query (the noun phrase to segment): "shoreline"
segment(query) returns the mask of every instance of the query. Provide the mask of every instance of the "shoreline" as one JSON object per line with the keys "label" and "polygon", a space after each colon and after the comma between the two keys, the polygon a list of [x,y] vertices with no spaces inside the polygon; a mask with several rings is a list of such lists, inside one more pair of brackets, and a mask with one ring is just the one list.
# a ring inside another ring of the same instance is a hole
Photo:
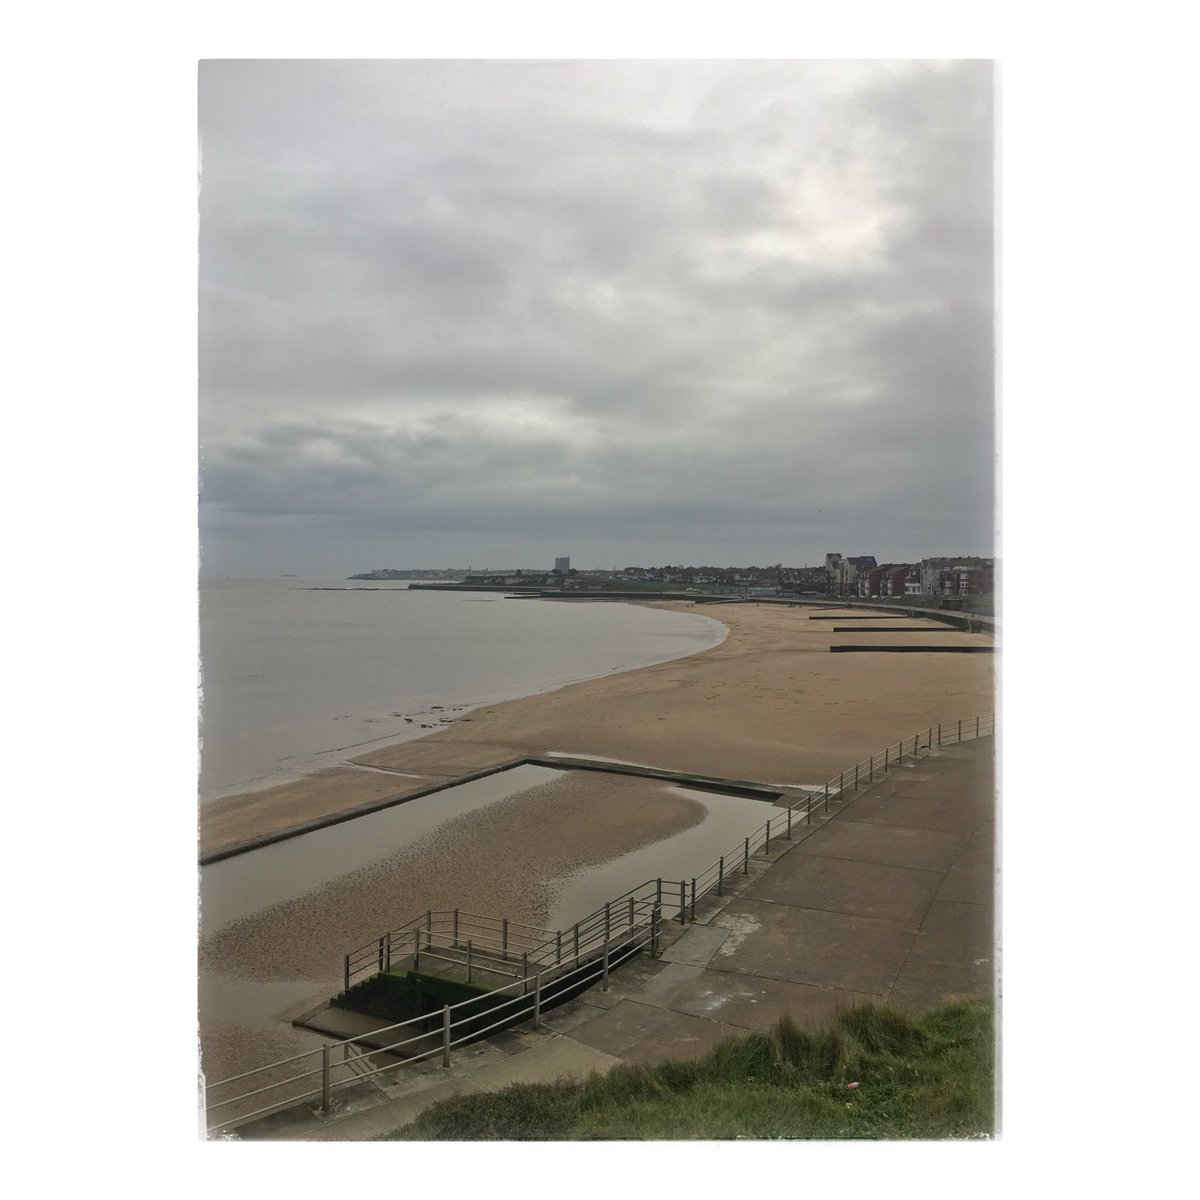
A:
{"label": "shoreline", "polygon": [[[257,771],[234,782],[222,783],[198,795],[199,810],[228,801],[239,802],[255,794],[304,781],[351,765],[370,753],[421,740],[447,728],[462,717],[481,708],[535,696],[550,694],[567,687],[616,674],[638,671],[709,650],[728,637],[728,626],[702,612],[689,612],[685,615],[701,618],[707,628],[693,635],[698,647],[673,652],[668,656],[636,655],[588,672],[551,675],[528,690],[512,690],[512,683],[464,698],[449,685],[437,704],[428,701],[424,706],[406,709],[390,714],[411,727],[398,726],[385,733],[366,734],[347,743],[316,750],[294,751],[279,759],[271,769]],[[404,591],[404,588],[371,588],[364,591]],[[517,683],[517,689],[529,686]]]}
{"label": "shoreline", "polygon": [[[880,653],[829,654],[829,645],[854,640],[868,647],[878,634],[833,634],[830,620],[810,621],[804,608],[746,602],[719,605],[726,636],[717,645],[642,667],[617,670],[541,692],[475,707],[439,730],[360,753],[343,765],[290,782],[210,801],[200,809],[201,862],[415,798],[530,758],[565,753],[646,765],[684,774],[764,784],[829,778],[847,765],[924,726],[993,712],[995,663],[992,654],[936,655]],[[961,645],[992,646],[988,633],[945,632]],[[697,616],[687,602],[647,600],[636,603]],[[888,639],[920,645],[921,634],[894,633]]]}

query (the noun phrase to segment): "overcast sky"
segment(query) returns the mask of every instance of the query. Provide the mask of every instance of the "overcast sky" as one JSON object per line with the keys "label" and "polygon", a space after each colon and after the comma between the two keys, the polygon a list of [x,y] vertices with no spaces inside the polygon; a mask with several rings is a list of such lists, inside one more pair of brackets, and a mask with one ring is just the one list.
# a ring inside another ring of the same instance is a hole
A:
{"label": "overcast sky", "polygon": [[240,62],[201,64],[200,380],[202,569],[205,575],[343,575],[376,567],[544,566],[569,553],[573,565],[819,563],[827,550],[892,560],[993,551],[993,116],[991,64],[910,62]]}

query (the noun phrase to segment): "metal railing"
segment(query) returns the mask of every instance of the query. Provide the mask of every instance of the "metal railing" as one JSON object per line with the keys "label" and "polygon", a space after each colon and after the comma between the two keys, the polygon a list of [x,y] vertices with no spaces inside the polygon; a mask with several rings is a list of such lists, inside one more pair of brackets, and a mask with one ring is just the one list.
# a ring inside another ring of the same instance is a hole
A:
{"label": "metal railing", "polygon": [[[854,764],[784,808],[690,880],[651,879],[610,900],[567,929],[554,930],[459,910],[429,910],[343,957],[343,990],[411,959],[415,971],[424,959],[465,968],[468,983],[479,973],[511,979],[488,992],[443,1008],[440,1029],[431,1029],[429,1013],[371,1032],[373,1052],[402,1057],[366,1072],[350,1050],[364,1044],[361,1034],[209,1084],[208,1095],[240,1082],[257,1084],[249,1090],[207,1103],[210,1133],[317,1098],[326,1110],[336,1090],[442,1054],[442,1066],[448,1066],[450,1049],[531,1017],[538,1028],[542,1010],[599,979],[606,992],[612,963],[647,946],[657,954],[663,914],[673,912],[680,925],[695,919],[697,903],[712,893],[722,896],[750,871],[750,861],[760,852],[769,857],[772,841],[792,840],[796,825],[811,825],[814,807],[825,814],[851,790],[857,792],[923,752],[996,733],[994,714],[930,726]],[[285,1087],[289,1093],[251,1111],[222,1116],[218,1110],[232,1108]],[[482,1029],[476,1027],[480,1013],[505,1014]],[[404,1031],[399,1040],[378,1047],[380,1037]],[[264,1082],[285,1066],[293,1069],[275,1082]],[[319,1078],[319,1083],[297,1094],[295,1087]]]}
{"label": "metal railing", "polygon": [[[539,971],[513,980],[482,995],[444,1006],[440,1013],[425,1014],[372,1031],[367,1055],[362,1055],[363,1035],[333,1042],[211,1084],[207,1090],[211,1094],[238,1084],[255,1086],[207,1103],[208,1127],[211,1134],[315,1099],[328,1110],[337,1091],[386,1076],[389,1072],[441,1056],[441,1065],[448,1068],[452,1049],[528,1019],[539,1029],[543,1010],[598,981],[606,992],[612,966],[646,947],[656,954],[661,930],[661,909],[641,903],[633,906],[635,921],[602,941],[589,940],[589,946],[563,960],[557,970]],[[368,1068],[363,1061],[377,1056],[399,1057]]]}

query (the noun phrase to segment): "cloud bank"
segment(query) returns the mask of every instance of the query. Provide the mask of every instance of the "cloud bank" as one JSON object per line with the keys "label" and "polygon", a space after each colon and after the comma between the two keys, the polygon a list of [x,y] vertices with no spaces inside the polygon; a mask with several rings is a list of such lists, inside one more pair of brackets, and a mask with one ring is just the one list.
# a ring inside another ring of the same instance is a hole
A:
{"label": "cloud bank", "polygon": [[556,553],[579,564],[817,562],[827,549],[895,559],[993,549],[992,73],[990,63],[874,62],[234,62],[201,64],[200,318],[201,530],[205,574],[342,574],[378,566],[548,566]]}

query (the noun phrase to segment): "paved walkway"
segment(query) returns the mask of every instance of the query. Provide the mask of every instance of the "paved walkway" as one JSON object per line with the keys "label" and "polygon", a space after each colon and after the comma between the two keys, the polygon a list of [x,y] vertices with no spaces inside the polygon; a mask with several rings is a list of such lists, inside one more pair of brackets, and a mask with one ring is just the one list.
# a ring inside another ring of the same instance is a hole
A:
{"label": "paved walkway", "polygon": [[314,1140],[366,1140],[405,1125],[433,1102],[464,1091],[497,1090],[511,1083],[578,1077],[622,1063],[638,1064],[703,1055],[723,1039],[769,1028],[786,1011],[802,1026],[822,1026],[836,1010],[870,999],[915,1012],[946,1001],[995,994],[994,738],[989,737],[927,753],[841,805],[836,812],[796,831],[796,841],[773,840],[770,860],[756,859],[748,875],[733,877],[737,893],[699,903],[695,924],[669,927],[674,937],[657,961],[640,956],[612,974],[608,993],[596,987],[544,1016],[542,1030],[515,1030],[458,1052],[448,1071],[423,1063],[383,1091],[365,1083],[327,1116],[292,1111],[259,1124],[257,1137]]}

